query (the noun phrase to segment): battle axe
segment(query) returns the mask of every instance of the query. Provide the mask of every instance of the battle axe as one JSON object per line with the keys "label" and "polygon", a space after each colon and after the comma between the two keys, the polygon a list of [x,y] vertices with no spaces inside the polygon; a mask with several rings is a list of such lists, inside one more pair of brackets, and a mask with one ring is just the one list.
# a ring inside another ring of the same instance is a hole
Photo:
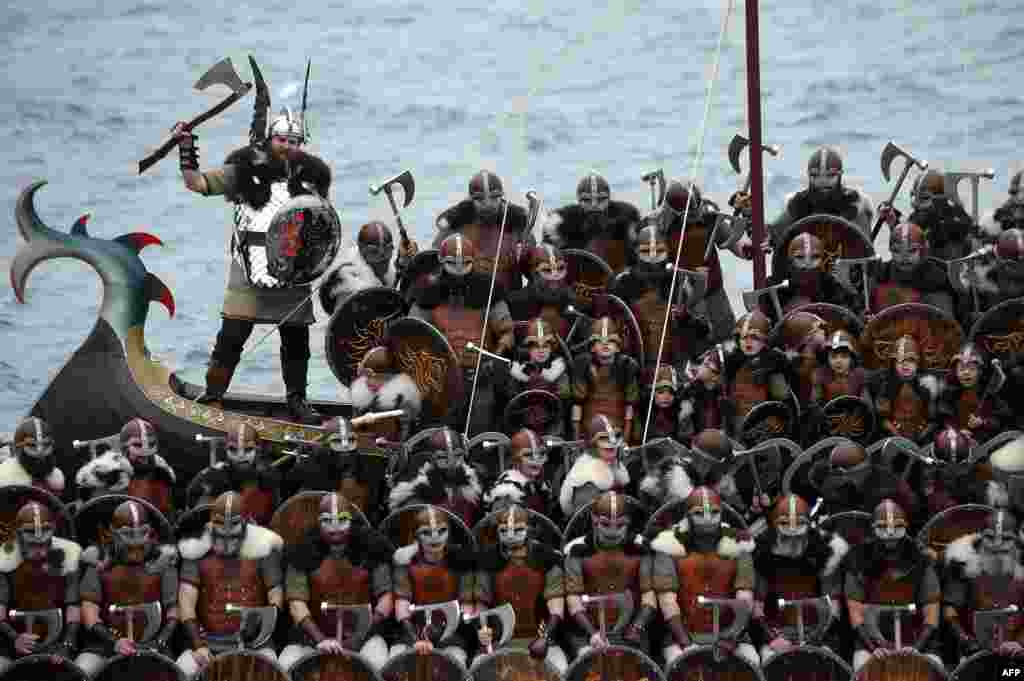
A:
{"label": "battle axe", "polygon": [[196,442],[209,444],[210,454],[209,464],[210,468],[216,467],[217,459],[216,455],[218,446],[224,445],[226,441],[226,436],[207,436],[197,433],[194,438]]}
{"label": "battle axe", "polygon": [[[890,140],[883,149],[880,159],[882,174],[887,182],[889,181],[892,162],[899,157],[905,158],[904,166],[887,203],[891,208],[912,165],[916,165],[922,172],[928,169],[928,162],[923,160],[917,160]],[[884,219],[880,215],[876,220],[871,235],[872,244],[877,236]]]}
{"label": "battle axe", "polygon": [[[278,608],[272,605],[258,607],[240,606],[228,603],[225,607],[225,613],[229,615],[240,615],[240,628],[237,636],[238,648],[240,650],[247,648],[254,649],[262,647],[273,635],[277,620]],[[260,630],[257,636],[246,644],[241,633],[245,630],[244,624],[247,619],[253,616],[260,617]]]}
{"label": "battle axe", "polygon": [[663,170],[660,168],[656,170],[645,174],[641,178],[642,181],[649,184],[651,193],[651,210],[654,211],[664,198],[666,190],[666,182]]}
{"label": "battle axe", "polygon": [[619,612],[619,616],[613,631],[618,631],[627,626],[632,617],[633,603],[632,594],[628,591],[593,596],[589,595],[582,595],[581,600],[585,607],[597,606],[598,612],[598,619],[601,639],[608,640],[607,612],[610,604],[617,605]]}
{"label": "battle axe", "polygon": [[86,448],[89,450],[91,459],[95,459],[100,446],[106,446],[111,450],[118,450],[120,447],[120,434],[108,436],[89,440],[73,440],[72,445],[74,449],[81,449]]}
{"label": "battle axe", "polygon": [[[134,605],[123,605],[111,604],[108,609],[111,616],[120,613],[124,614],[126,635],[129,640],[144,643],[153,638],[158,632],[162,623],[162,607],[159,601]],[[144,631],[140,637],[136,640],[134,623],[135,613],[141,613],[145,619]]]}
{"label": "battle axe", "polygon": [[[740,163],[740,153],[750,144],[749,139],[741,135],[737,134],[732,138],[728,147],[728,157],[731,165],[737,174],[742,174],[742,169]],[[780,146],[772,144],[773,145],[761,145],[762,150],[776,158],[780,150]],[[752,179],[748,172],[743,187],[740,191],[744,193],[749,192]]]}
{"label": "battle axe", "polygon": [[343,622],[345,614],[351,614],[355,621],[352,627],[352,634],[353,648],[358,650],[372,625],[372,609],[370,604],[350,605],[343,605],[321,602],[320,606],[321,612],[334,612],[337,618],[336,623],[336,639],[340,645],[343,639]]}
{"label": "battle axe", "polygon": [[36,644],[36,650],[44,650],[56,641],[62,630],[63,624],[62,610],[58,608],[39,610],[19,610],[13,609],[8,611],[8,620],[24,620],[26,633],[32,633],[37,621],[41,620],[45,622],[47,628],[45,638]]}
{"label": "battle axe", "polygon": [[[735,640],[739,634],[748,624],[751,614],[751,604],[745,600],[724,598],[716,598],[699,595],[697,599],[698,606],[712,608],[713,631],[711,635],[696,633],[692,634],[694,641],[701,644],[716,644],[722,640]],[[731,624],[723,631],[721,627],[721,616],[723,608],[732,612],[733,616]]]}
{"label": "battle axe", "polygon": [[495,648],[500,648],[511,639],[515,629],[516,620],[514,608],[511,604],[507,603],[497,607],[481,611],[474,616],[464,615],[464,621],[469,622],[473,620],[479,620],[481,627],[479,628],[489,627],[488,622],[490,618],[495,618],[501,623],[501,637],[496,645],[493,641],[487,647],[487,654],[492,654]]}
{"label": "battle axe", "polygon": [[415,183],[411,171],[407,170],[379,185],[371,184],[369,188],[370,194],[376,196],[382,191],[386,194],[397,224],[403,244],[409,243],[409,237],[403,224],[399,210],[393,195],[393,185],[398,184],[403,188],[403,208],[408,207],[412,201],[415,193]]}
{"label": "battle axe", "polygon": [[[827,595],[823,597],[796,599],[779,598],[777,603],[780,610],[790,607],[795,608],[797,621],[796,641],[798,646],[803,646],[809,643],[817,643],[828,629],[833,620],[832,603],[831,598]],[[809,632],[805,623],[804,606],[811,606],[815,609],[817,616],[817,623]],[[787,632],[787,638],[793,639]]]}
{"label": "battle axe", "polygon": [[864,624],[870,637],[876,640],[884,641],[885,637],[881,633],[879,622],[881,614],[891,614],[893,618],[895,650],[900,651],[902,647],[902,615],[907,614],[914,614],[918,608],[914,602],[904,605],[892,605],[864,604]]}
{"label": "battle axe", "polygon": [[[184,131],[190,131],[206,121],[222,112],[247,94],[252,87],[252,83],[243,83],[237,73],[229,57],[217,63],[198,79],[194,86],[196,90],[202,91],[215,84],[222,84],[231,89],[232,94],[211,109],[195,117],[184,125]],[[150,167],[165,157],[178,143],[177,138],[171,138],[155,151],[139,162],[139,174],[143,173]]]}
{"label": "battle axe", "polygon": [[1020,611],[1017,605],[1012,604],[1004,608],[974,611],[974,633],[980,644],[990,650],[996,650],[1005,640],[1006,632],[1008,628],[1008,621],[1010,617],[1017,615]]}
{"label": "battle axe", "polygon": [[995,176],[994,170],[990,168],[983,171],[971,172],[948,172],[944,174],[944,189],[947,197],[957,203],[963,205],[959,198],[958,189],[959,183],[966,178],[970,181],[972,189],[972,217],[974,225],[978,225],[979,214],[978,199],[979,183],[982,178],[992,180]]}
{"label": "battle axe", "polygon": [[870,311],[869,267],[872,263],[881,261],[877,255],[863,258],[836,258],[833,263],[832,274],[839,282],[852,291],[856,288],[853,282],[852,269],[857,266],[861,267],[862,292],[866,311]]}
{"label": "battle axe", "polygon": [[773,309],[777,317],[776,321],[783,320],[784,314],[778,294],[779,290],[785,288],[789,285],[789,281],[786,280],[777,284],[760,289],[742,292],[742,299],[748,312],[752,312],[758,309],[760,300],[763,295],[768,295],[772,303]]}
{"label": "battle axe", "polygon": [[425,617],[425,629],[431,625],[434,613],[441,613],[445,618],[445,628],[441,636],[438,641],[443,642],[449,638],[455,633],[460,619],[461,611],[461,606],[458,600],[452,600],[447,602],[425,605],[418,605],[414,604],[410,606],[410,614],[414,614],[421,611]]}

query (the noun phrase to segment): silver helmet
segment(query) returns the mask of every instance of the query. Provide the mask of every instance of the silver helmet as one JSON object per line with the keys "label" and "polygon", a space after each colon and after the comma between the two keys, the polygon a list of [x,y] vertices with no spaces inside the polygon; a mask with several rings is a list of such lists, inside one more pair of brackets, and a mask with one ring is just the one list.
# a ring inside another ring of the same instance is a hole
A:
{"label": "silver helmet", "polygon": [[268,136],[271,138],[278,136],[298,140],[300,145],[306,142],[304,119],[303,113],[295,113],[288,107],[284,107],[278,115],[270,124]]}

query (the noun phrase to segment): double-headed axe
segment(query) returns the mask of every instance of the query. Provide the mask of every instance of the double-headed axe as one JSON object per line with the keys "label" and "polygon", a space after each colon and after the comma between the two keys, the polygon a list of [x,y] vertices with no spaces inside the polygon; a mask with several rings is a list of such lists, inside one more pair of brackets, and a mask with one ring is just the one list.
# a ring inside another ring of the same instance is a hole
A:
{"label": "double-headed axe", "polygon": [[[735,134],[728,147],[728,157],[731,165],[737,174],[742,174],[742,169],[740,163],[740,153],[750,144],[749,139],[739,134]],[[778,145],[761,145],[761,149],[774,157],[778,155],[780,148]],[[749,192],[750,187],[752,180],[750,173],[748,172],[741,192],[745,193]]]}
{"label": "double-headed axe", "polygon": [[438,641],[443,642],[454,634],[456,630],[460,619],[461,611],[461,605],[457,599],[436,604],[422,605],[411,604],[410,608],[410,615],[420,612],[424,613],[425,619],[425,623],[424,628],[429,627],[432,623],[434,613],[440,613],[444,615],[445,619],[445,628]]}
{"label": "double-headed axe", "polygon": [[488,622],[489,618],[497,618],[501,625],[501,638],[496,644],[492,641],[487,647],[487,654],[492,654],[495,648],[499,648],[509,641],[514,633],[516,620],[514,608],[509,602],[497,607],[481,611],[472,616],[468,615],[462,616],[465,623],[477,619],[480,623],[480,628],[489,627]]}
{"label": "double-headed axe", "polygon": [[761,295],[768,295],[772,303],[773,309],[777,317],[776,321],[783,320],[784,314],[778,294],[779,290],[787,287],[789,283],[788,279],[784,281],[761,289],[746,291],[741,292],[742,299],[748,312],[752,312],[759,308]]}
{"label": "double-headed axe", "polygon": [[[897,146],[890,140],[883,149],[880,158],[881,168],[883,176],[888,183],[890,179],[891,164],[896,158],[901,156],[905,158],[905,164],[886,204],[891,207],[902,186],[911,167],[915,165],[923,172],[928,169],[928,162],[924,160],[917,160],[904,150]],[[883,222],[881,214],[876,220],[871,233],[871,240],[873,244]]]}
{"label": "double-headed axe", "polygon": [[881,261],[877,255],[863,258],[836,258],[833,263],[832,270],[833,276],[851,290],[854,289],[852,273],[852,268],[856,266],[862,266],[861,276],[865,310],[870,312],[870,300],[869,267],[872,263]]}
{"label": "double-headed axe", "polygon": [[979,217],[978,212],[978,192],[980,179],[994,179],[995,175],[994,170],[990,168],[982,171],[972,172],[948,172],[944,174],[944,187],[947,197],[959,204],[961,203],[958,192],[958,185],[964,179],[969,179],[972,187],[972,218],[975,225],[977,225]]}
{"label": "double-headed axe", "polygon": [[[194,86],[196,90],[202,91],[215,84],[224,84],[232,90],[232,94],[213,108],[195,117],[184,125],[184,131],[190,131],[211,118],[219,114],[247,94],[252,87],[252,83],[243,83],[237,73],[229,57],[217,63],[198,79]],[[139,162],[139,174],[143,173],[150,167],[168,155],[173,148],[178,145],[178,140],[172,137],[154,152]]]}
{"label": "double-headed axe", "polygon": [[[112,616],[118,613],[123,613],[125,618],[127,639],[139,643],[145,643],[158,633],[162,620],[162,607],[159,601],[134,605],[123,605],[111,604],[107,609]],[[134,628],[134,618],[136,612],[140,612],[144,615],[145,621],[144,630],[140,638],[136,639]]]}
{"label": "double-headed axe", "polygon": [[666,182],[663,170],[660,168],[656,170],[645,174],[641,178],[642,181],[649,184],[651,193],[651,210],[655,210],[663,199],[666,191]]}
{"label": "double-headed axe", "polygon": [[403,245],[408,244],[409,238],[402,221],[399,209],[393,196],[393,185],[397,184],[403,187],[403,208],[408,207],[412,201],[415,193],[415,184],[411,171],[406,170],[379,185],[372,184],[368,187],[370,194],[375,196],[384,191],[388,199],[399,230]]}
{"label": "double-headed axe", "polygon": [[350,605],[343,605],[321,602],[320,607],[322,613],[333,611],[337,617],[335,634],[337,642],[341,645],[343,638],[343,620],[345,614],[350,613],[354,616],[353,635],[354,647],[358,649],[361,642],[371,628],[373,612],[370,604]]}

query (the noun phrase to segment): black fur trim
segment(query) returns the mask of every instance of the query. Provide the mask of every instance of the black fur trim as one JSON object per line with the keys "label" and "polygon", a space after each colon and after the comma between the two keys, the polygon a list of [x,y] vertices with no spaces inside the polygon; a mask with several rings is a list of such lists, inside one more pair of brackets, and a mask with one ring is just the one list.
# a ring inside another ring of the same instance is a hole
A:
{"label": "black fur trim", "polygon": [[244,147],[233,151],[225,159],[225,165],[232,165],[235,170],[235,185],[232,192],[225,197],[232,201],[247,204],[256,210],[261,210],[269,201],[271,194],[271,184],[287,176],[285,164],[275,161],[262,149],[254,147]]}
{"label": "black fur trim", "polygon": [[310,193],[305,187],[307,183],[312,186],[321,197],[327,198],[332,182],[332,173],[329,167],[321,158],[300,150],[292,152],[291,161],[291,176],[289,180],[289,192],[293,197]]}
{"label": "black fur trim", "polygon": [[572,204],[559,208],[554,211],[562,220],[557,229],[559,236],[563,241],[565,248],[573,248],[580,249],[585,248],[592,239],[602,236],[615,239],[627,240],[630,228],[641,220],[641,215],[638,209],[630,203],[613,200],[609,202],[608,213],[608,221],[604,231],[600,234],[589,232],[585,226],[585,212],[579,204]]}
{"label": "black fur trim", "polygon": [[[442,212],[439,216],[436,223],[440,230],[442,220],[446,220],[448,224],[443,229],[447,232],[455,233],[468,225],[477,221],[476,207],[471,199],[465,199]],[[527,213],[524,208],[514,203],[510,203],[505,228],[507,233],[523,232],[527,226]],[[498,224],[500,224],[504,208],[499,211]]]}
{"label": "black fur trim", "polygon": [[824,568],[831,555],[832,551],[829,545],[829,538],[817,529],[810,529],[807,549],[802,556],[792,558],[776,555],[772,550],[776,543],[777,535],[776,529],[771,527],[758,538],[753,555],[754,567],[758,574],[763,575],[771,574],[782,568],[790,568],[797,566],[808,574],[818,575]]}
{"label": "black fur trim", "polygon": [[[417,298],[417,304],[421,307],[429,309],[443,305],[449,302],[453,297],[462,300],[465,306],[472,309],[484,309],[487,305],[488,296],[490,292],[491,276],[473,272],[460,281],[447,276],[441,276],[420,291]],[[496,283],[492,303],[497,303],[505,299],[506,295],[501,285]]]}
{"label": "black fur trim", "polygon": [[479,561],[479,555],[470,545],[464,546],[456,544],[449,544],[447,552],[447,563],[448,567],[454,570],[462,572],[469,572],[474,570],[478,567]]}
{"label": "black fur trim", "polygon": [[[607,549],[600,549],[594,543],[593,531],[589,531],[585,536],[583,542],[572,545],[566,557],[587,558]],[[637,544],[637,537],[642,537],[641,533],[635,533],[631,531],[627,535],[625,540],[621,547],[623,551],[626,555],[643,555],[649,552],[649,541],[643,541]]]}
{"label": "black fur trim", "polygon": [[[355,566],[371,569],[383,563],[389,565],[395,550],[393,544],[381,533],[371,528],[356,527],[351,531],[347,554],[350,562]],[[295,566],[306,573],[316,570],[329,553],[329,546],[320,538],[319,527],[313,527],[308,529],[302,542],[285,548],[285,559],[287,563]]]}
{"label": "black fur trim", "polygon": [[787,210],[794,222],[812,214],[821,213],[839,216],[851,221],[857,219],[860,209],[860,194],[855,190],[842,187],[838,191],[820,192],[813,192],[809,189],[805,189],[793,195],[787,206]]}
{"label": "black fur trim", "polygon": [[[639,365],[634,359],[625,354],[620,352],[616,357],[611,366],[611,372],[613,377],[619,385],[626,386],[636,379],[639,372]],[[590,369],[592,362],[592,353],[585,352],[573,357],[573,376],[576,381],[590,382]]]}

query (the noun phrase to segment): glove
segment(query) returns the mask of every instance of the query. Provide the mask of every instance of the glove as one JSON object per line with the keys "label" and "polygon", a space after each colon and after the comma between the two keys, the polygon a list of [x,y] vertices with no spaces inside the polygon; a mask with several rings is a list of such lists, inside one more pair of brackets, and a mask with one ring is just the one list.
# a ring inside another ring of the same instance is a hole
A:
{"label": "glove", "polygon": [[182,171],[191,170],[189,171],[199,171],[198,155],[197,136],[190,133],[184,133],[179,136],[179,164]]}

